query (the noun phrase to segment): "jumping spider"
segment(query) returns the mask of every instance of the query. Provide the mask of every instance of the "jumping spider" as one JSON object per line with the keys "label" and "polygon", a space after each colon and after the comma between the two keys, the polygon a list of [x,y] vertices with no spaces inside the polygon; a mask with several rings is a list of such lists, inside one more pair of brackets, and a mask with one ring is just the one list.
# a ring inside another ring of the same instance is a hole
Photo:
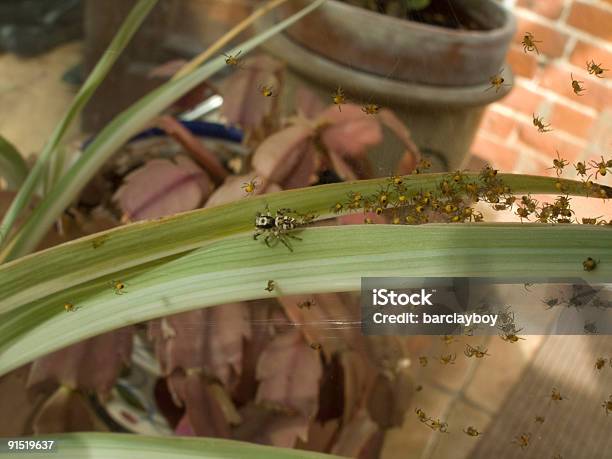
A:
{"label": "jumping spider", "polygon": [[260,235],[265,235],[264,240],[265,244],[269,247],[275,246],[279,241],[291,251],[293,251],[289,239],[301,240],[302,239],[290,233],[310,222],[315,217],[301,215],[290,209],[284,208],[278,209],[274,216],[269,210],[267,206],[264,213],[257,213],[255,217],[255,233],[253,237],[256,240]]}

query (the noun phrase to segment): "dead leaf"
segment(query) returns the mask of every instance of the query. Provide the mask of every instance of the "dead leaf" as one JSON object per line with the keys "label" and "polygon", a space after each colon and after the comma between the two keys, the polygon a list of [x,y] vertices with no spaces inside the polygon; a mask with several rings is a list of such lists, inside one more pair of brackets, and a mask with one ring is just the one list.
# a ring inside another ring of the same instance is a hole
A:
{"label": "dead leaf", "polygon": [[227,404],[228,398],[220,400],[218,391],[213,389],[214,384],[207,382],[205,376],[201,373],[192,371],[187,373],[177,371],[168,377],[168,384],[171,390],[184,405],[189,426],[197,436],[202,436],[224,438],[230,438],[230,427],[228,418],[222,406],[222,402]]}
{"label": "dead leaf", "polygon": [[93,337],[47,355],[37,360],[32,364],[27,384],[28,388],[35,390],[57,384],[89,391],[94,391],[104,398],[114,386],[117,378],[123,366],[131,362],[133,328],[131,326]]}
{"label": "dead leaf", "polygon": [[408,371],[404,370],[396,373],[391,378],[379,373],[372,387],[367,405],[370,416],[379,427],[384,430],[403,425],[406,412],[412,401],[412,397],[414,393],[414,385],[412,380]]}
{"label": "dead leaf", "polygon": [[120,209],[132,220],[152,219],[198,208],[203,199],[211,193],[212,187],[206,173],[188,158],[184,157],[176,157],[176,163],[163,159],[156,159],[149,161],[143,166],[126,176],[123,184],[115,194],[113,198],[118,204]]}
{"label": "dead leaf", "polygon": [[325,103],[313,92],[304,86],[299,86],[296,92],[296,105],[298,113],[302,116],[308,118],[313,119],[325,109]]}
{"label": "dead leaf", "polygon": [[[244,59],[241,70],[232,73],[223,83],[221,89],[224,99],[221,109],[221,116],[231,124],[235,124],[245,129],[251,130],[259,126],[263,119],[271,114],[276,109],[278,102],[276,95],[279,91],[282,83],[283,65],[278,61],[266,55],[260,55]],[[271,87],[275,97],[265,97],[260,89],[263,85]]]}
{"label": "dead leaf", "polygon": [[299,413],[308,419],[315,415],[318,407],[319,382],[322,375],[322,366],[319,354],[310,347],[304,340],[300,332],[293,330],[276,336],[266,347],[260,357],[257,367],[256,375],[260,383],[256,397],[258,403],[265,402]]}
{"label": "dead leaf", "polygon": [[35,435],[73,432],[77,432],[101,430],[100,425],[93,410],[86,400],[83,395],[64,386],[59,386],[52,396],[48,398],[39,411],[33,421],[33,430]]}
{"label": "dead leaf", "polygon": [[269,181],[281,184],[296,172],[298,166],[301,162],[303,156],[309,153],[311,139],[314,134],[314,130],[311,126],[304,124],[299,124],[288,127],[272,135],[262,142],[255,152],[252,159],[252,165],[258,176],[267,178]]}
{"label": "dead leaf", "polygon": [[[228,176],[222,185],[214,191],[207,201],[204,207],[208,208],[228,203],[237,201],[241,199],[246,199],[250,196],[260,195],[272,191],[279,191],[280,187],[270,182],[264,178],[257,177],[255,173],[240,175],[241,176],[233,175]],[[253,193],[247,194],[243,188],[244,184],[254,179],[257,185]]]}
{"label": "dead leaf", "polygon": [[299,438],[294,448],[310,451],[325,452],[329,452],[332,446],[334,438],[339,428],[340,421],[337,419],[332,419],[324,423],[316,421],[311,422],[308,432],[308,441],[304,442]]}
{"label": "dead leaf", "polygon": [[297,164],[294,168],[293,172],[286,177],[280,184],[285,190],[310,186],[318,181],[318,176],[317,171],[319,163],[318,158],[319,156],[314,146],[310,143],[306,149],[301,155]]}
{"label": "dead leaf", "polygon": [[379,144],[383,140],[383,136],[381,126],[379,122],[374,116],[364,114],[358,105],[350,104],[345,104],[340,112],[335,105],[329,107],[318,116],[317,120],[317,124],[322,126],[321,140],[328,151],[333,151],[343,156],[363,156],[369,147]]}
{"label": "dead leaf", "polygon": [[25,365],[0,377],[0,404],[3,413],[10,413],[10,415],[0,416],[0,437],[13,437],[29,435],[32,433],[31,426],[31,421],[32,417],[42,403],[51,395],[52,391],[47,392],[39,391],[35,393],[31,393],[27,391],[26,384],[29,372],[30,365]]}
{"label": "dead leaf", "polygon": [[227,386],[240,374],[242,367],[243,338],[250,338],[251,331],[248,319],[248,312],[244,303],[232,303],[173,315],[150,323],[150,332],[156,343],[156,352],[165,375],[171,374],[175,369],[202,370],[209,376],[213,376]]}
{"label": "dead leaf", "polygon": [[356,411],[363,405],[367,395],[377,377],[376,369],[371,364],[362,354],[352,351],[348,351],[340,354],[339,359],[343,372],[344,406],[344,410],[342,418],[344,424],[348,423],[355,415]]}
{"label": "dead leaf", "polygon": [[[363,335],[361,333],[361,319],[358,300],[350,294],[334,293],[327,294],[282,296],[278,299],[291,321],[296,324],[309,342],[317,342],[323,344],[323,352],[328,360],[332,354],[346,349],[350,347],[365,352]],[[315,305],[309,309],[298,308],[298,304],[309,299],[314,299]]]}
{"label": "dead leaf", "polygon": [[287,448],[293,448],[298,438],[307,442],[309,425],[307,419],[300,415],[292,415],[284,413],[280,413],[276,410],[256,405],[251,403],[243,407],[240,411],[243,422],[234,430],[233,438],[238,440]]}
{"label": "dead leaf", "polygon": [[378,427],[369,416],[366,410],[362,409],[354,416],[352,420],[341,428],[338,438],[331,451],[332,454],[337,454],[343,456],[354,457],[358,457],[363,449],[367,446],[372,437],[376,435],[378,431]]}

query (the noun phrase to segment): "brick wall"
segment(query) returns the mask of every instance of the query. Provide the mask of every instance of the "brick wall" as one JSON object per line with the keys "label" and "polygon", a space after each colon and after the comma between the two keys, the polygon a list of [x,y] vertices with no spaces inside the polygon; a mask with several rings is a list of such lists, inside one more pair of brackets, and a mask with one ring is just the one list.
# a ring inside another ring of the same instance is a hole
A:
{"label": "brick wall", "polygon": [[[473,152],[499,169],[536,174],[553,174],[549,169],[558,149],[561,156],[572,162],[612,156],[612,0],[516,0],[514,8],[517,18],[517,34],[506,58],[515,75],[515,86],[507,97],[489,107],[472,148]],[[525,32],[531,32],[537,41],[540,54],[524,51],[520,43]],[[611,71],[604,73],[604,79],[589,75],[586,69],[586,61],[591,59]],[[553,132],[539,133],[532,123],[532,116],[534,112],[550,124]],[[573,94],[570,73],[576,79],[584,82],[585,92],[580,96]]]}

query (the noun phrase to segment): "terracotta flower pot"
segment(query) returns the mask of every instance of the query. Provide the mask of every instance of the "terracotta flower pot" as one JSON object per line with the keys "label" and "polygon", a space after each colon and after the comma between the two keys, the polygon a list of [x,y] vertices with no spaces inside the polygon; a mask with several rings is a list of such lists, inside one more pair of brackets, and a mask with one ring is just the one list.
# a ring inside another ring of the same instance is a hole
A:
{"label": "terracotta flower pot", "polygon": [[[353,6],[334,0],[328,0],[325,4],[287,30],[271,39],[264,45],[269,52],[288,63],[294,79],[289,78],[288,92],[292,85],[308,84],[328,101],[334,88],[341,86],[354,103],[377,103],[395,110],[411,130],[416,143],[423,151],[441,159],[446,168],[460,168],[467,155],[485,107],[508,93],[512,85],[512,75],[507,67],[502,72],[506,85],[498,89],[490,89],[489,78],[505,67],[504,58],[516,28],[512,14],[492,0],[455,0],[452,6],[464,9],[464,13],[481,25],[484,30],[455,30],[399,19]],[[295,0],[286,4],[278,11],[276,19],[271,18],[258,24],[260,30],[300,8],[306,0]],[[388,158],[382,164],[384,170],[392,167]],[[389,151],[388,145],[382,149]]]}

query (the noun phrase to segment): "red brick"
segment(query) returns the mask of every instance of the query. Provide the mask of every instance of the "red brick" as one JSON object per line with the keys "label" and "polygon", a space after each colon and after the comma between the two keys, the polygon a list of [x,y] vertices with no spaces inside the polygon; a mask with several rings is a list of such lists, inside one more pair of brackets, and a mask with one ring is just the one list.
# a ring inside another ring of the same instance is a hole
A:
{"label": "red brick", "polygon": [[[587,68],[586,62],[592,60],[597,64],[609,70],[612,69],[612,52],[610,52],[601,47],[587,43],[583,41],[578,41],[574,49],[571,54],[570,61],[573,64],[586,70]],[[604,76],[608,76],[612,75],[611,73],[604,73]]]}
{"label": "red brick", "polygon": [[521,155],[519,162],[520,173],[532,175],[555,176],[556,175],[552,168],[552,160],[540,155],[534,155],[524,151]]}
{"label": "red brick", "polygon": [[539,15],[544,16],[550,19],[558,19],[563,9],[564,4],[564,0],[518,0],[517,5],[535,13]]}
{"label": "red brick", "polygon": [[[538,71],[539,77],[540,85],[576,102],[586,105],[600,111],[609,107],[612,103],[612,90],[594,78],[588,78],[586,71],[573,67],[564,68],[559,66],[549,66]],[[586,91],[582,93],[578,96],[573,92],[571,84],[571,72],[577,80],[583,80]]]}
{"label": "red brick", "polygon": [[516,124],[516,120],[493,110],[490,107],[485,113],[479,130],[481,130],[494,135],[502,139],[507,138],[513,130]]}
{"label": "red brick", "polygon": [[588,139],[596,117],[585,114],[572,108],[567,105],[557,103],[554,107],[550,121],[554,129],[568,132],[577,137],[584,139]]}
{"label": "red brick", "polygon": [[513,170],[519,153],[513,149],[503,145],[499,142],[485,137],[481,134],[478,134],[470,150],[473,154],[477,155],[493,167],[502,171],[509,172]]}
{"label": "red brick", "polygon": [[608,111],[608,112],[600,114],[598,118],[594,129],[590,139],[590,143],[602,151],[602,153],[608,152],[608,154],[612,155],[612,111]]}
{"label": "red brick", "polygon": [[537,128],[531,124],[522,123],[519,129],[519,141],[533,149],[550,158],[556,158],[557,152],[566,160],[573,161],[580,157],[585,146],[585,142],[573,142],[562,139],[553,131],[545,133],[538,132]]}
{"label": "red brick", "polygon": [[546,25],[534,22],[526,18],[518,17],[518,23],[517,32],[514,38],[514,42],[520,45],[525,34],[529,32],[533,35],[533,39],[542,43],[535,43],[540,53],[552,57],[559,57],[563,54],[564,48],[568,38],[567,34],[560,32],[554,28]]}
{"label": "red brick", "polygon": [[531,78],[535,75],[537,68],[537,59],[533,53],[525,53],[521,47],[514,45],[512,45],[508,52],[506,58],[512,69],[514,74],[520,76],[527,78]]}
{"label": "red brick", "polygon": [[591,34],[612,42],[612,10],[589,4],[579,1],[574,1],[567,22],[570,25]]}
{"label": "red brick", "polygon": [[544,99],[541,95],[527,89],[517,83],[514,86],[507,97],[502,100],[502,104],[517,111],[527,114],[530,116],[537,110],[539,105]]}

